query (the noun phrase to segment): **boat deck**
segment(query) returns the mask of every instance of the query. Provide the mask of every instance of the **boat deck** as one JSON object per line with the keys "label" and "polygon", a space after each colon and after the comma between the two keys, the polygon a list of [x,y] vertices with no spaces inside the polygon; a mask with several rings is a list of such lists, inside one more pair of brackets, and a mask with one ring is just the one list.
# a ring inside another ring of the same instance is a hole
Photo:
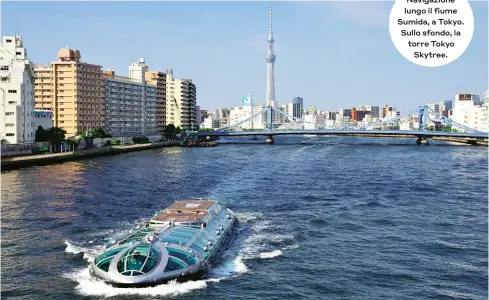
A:
{"label": "boat deck", "polygon": [[171,221],[176,222],[196,222],[208,215],[209,209],[217,202],[210,200],[185,200],[181,201],[177,201],[170,206],[152,219],[161,222]]}

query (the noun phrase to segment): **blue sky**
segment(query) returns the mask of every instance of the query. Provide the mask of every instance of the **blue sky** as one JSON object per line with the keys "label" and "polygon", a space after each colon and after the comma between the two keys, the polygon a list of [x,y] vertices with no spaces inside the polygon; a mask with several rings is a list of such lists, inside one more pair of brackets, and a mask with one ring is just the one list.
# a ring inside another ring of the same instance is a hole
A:
{"label": "blue sky", "polygon": [[173,68],[175,77],[193,79],[197,86],[198,103],[203,109],[238,106],[244,93],[253,93],[255,103],[264,103],[266,92],[266,45],[269,7],[274,6],[275,68],[276,98],[282,105],[297,96],[303,97],[306,105],[314,104],[322,110],[334,110],[360,105],[394,105],[404,113],[424,103],[452,99],[459,92],[480,94],[488,88],[488,2],[471,2],[475,20],[475,28],[472,41],[465,53],[456,61],[446,66],[431,68],[415,65],[401,56],[391,41],[388,25],[389,15],[393,2],[339,2],[2,2],[2,35],[13,35],[18,23],[30,58],[34,63],[45,64],[56,59],[58,49],[75,43],[85,61],[113,69],[120,75],[127,75],[130,62],[144,57],[152,70]]}

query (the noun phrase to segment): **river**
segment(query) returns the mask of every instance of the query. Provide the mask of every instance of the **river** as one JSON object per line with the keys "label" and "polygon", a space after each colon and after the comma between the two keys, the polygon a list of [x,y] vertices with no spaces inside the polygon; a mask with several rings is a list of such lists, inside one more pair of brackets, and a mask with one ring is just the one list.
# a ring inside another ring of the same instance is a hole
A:
{"label": "river", "polygon": [[[96,299],[114,296],[121,299],[488,299],[488,151],[486,147],[458,146],[433,141],[430,146],[417,146],[414,139],[312,137],[275,137],[276,145],[236,143],[244,140],[231,140],[214,148],[166,148],[46,166],[34,167],[2,173],[1,240],[1,296],[10,299]],[[136,289],[115,288],[88,276],[88,261],[101,252],[103,244],[114,235],[126,233],[175,200],[201,197],[219,200],[235,211],[240,221],[239,230],[219,263],[200,280]]]}

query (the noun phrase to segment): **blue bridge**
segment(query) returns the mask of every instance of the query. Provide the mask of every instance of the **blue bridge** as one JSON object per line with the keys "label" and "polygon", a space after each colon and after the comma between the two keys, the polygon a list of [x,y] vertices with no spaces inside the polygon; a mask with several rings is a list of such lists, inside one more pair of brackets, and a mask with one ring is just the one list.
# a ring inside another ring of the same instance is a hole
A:
{"label": "blue bridge", "polygon": [[[483,143],[487,143],[489,134],[486,132],[479,131],[458,123],[429,109],[427,106],[420,106],[417,111],[418,118],[417,125],[418,129],[408,130],[386,130],[382,129],[386,125],[390,125],[398,123],[402,117],[394,118],[380,122],[369,124],[365,126],[345,126],[338,128],[310,129],[304,129],[307,122],[303,120],[292,117],[273,107],[269,106],[254,115],[244,120],[230,126],[207,132],[193,132],[188,134],[186,140],[197,139],[202,140],[228,136],[267,136],[266,143],[273,144],[274,142],[273,136],[282,135],[319,135],[342,136],[385,137],[408,138],[410,137],[417,138],[417,144],[428,144],[428,138],[436,138],[450,140],[465,140],[472,144]],[[245,123],[250,122],[259,117],[265,117],[266,123],[266,129],[254,130],[244,130],[239,127]],[[457,128],[457,132],[448,131],[450,132],[432,130],[428,130],[428,124],[430,120],[451,128]],[[296,128],[287,128],[288,124]]]}

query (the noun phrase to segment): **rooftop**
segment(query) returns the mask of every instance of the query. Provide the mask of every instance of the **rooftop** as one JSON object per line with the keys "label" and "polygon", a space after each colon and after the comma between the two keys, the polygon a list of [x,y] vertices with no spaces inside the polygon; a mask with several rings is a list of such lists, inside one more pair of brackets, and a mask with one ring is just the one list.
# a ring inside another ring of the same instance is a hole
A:
{"label": "rooftop", "polygon": [[169,207],[157,215],[154,220],[162,222],[168,221],[181,222],[193,222],[198,221],[205,217],[208,213],[209,208],[213,206],[217,202],[212,200],[185,200],[181,201],[177,201]]}

